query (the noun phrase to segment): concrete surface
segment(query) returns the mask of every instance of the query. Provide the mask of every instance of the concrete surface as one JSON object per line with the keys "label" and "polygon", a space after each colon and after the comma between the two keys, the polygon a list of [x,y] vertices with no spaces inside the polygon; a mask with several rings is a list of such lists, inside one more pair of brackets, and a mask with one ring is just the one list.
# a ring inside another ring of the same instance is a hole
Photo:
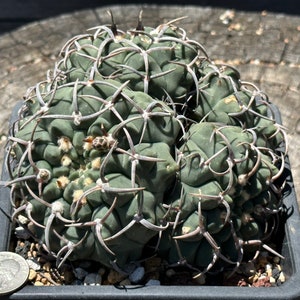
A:
{"label": "concrete surface", "polygon": [[212,58],[226,62],[236,66],[241,73],[243,80],[253,82],[269,95],[270,100],[278,106],[282,114],[283,124],[287,127],[290,145],[289,152],[298,199],[300,199],[300,159],[296,156],[300,155],[300,102],[299,98],[300,82],[300,16],[296,16],[263,12],[247,12],[196,6],[180,6],[131,5],[127,6],[113,6],[79,11],[32,23],[0,36],[0,101],[1,109],[0,113],[1,159],[8,129],[8,121],[10,113],[16,102],[20,100],[29,87],[44,79],[47,70],[53,67],[55,58],[65,41],[74,35],[82,33],[88,28],[110,22],[106,11],[109,7],[113,12],[115,20],[120,27],[126,30],[135,26],[139,10],[143,8],[143,14],[144,24],[151,26],[185,15],[187,19],[181,21],[180,26],[185,28],[191,38],[196,40],[203,44]]}
{"label": "concrete surface", "polygon": [[252,1],[230,0],[145,0],[83,0],[50,0],[0,0],[0,35],[6,31],[11,30],[30,22],[37,21],[64,13],[69,13],[76,10],[89,9],[93,9],[100,6],[121,4],[125,5],[130,3],[133,4],[139,4],[143,3],[165,5],[178,5],[182,4],[189,5],[205,6],[209,5],[213,7],[233,8],[241,10],[254,11],[259,11],[266,10],[278,13],[300,14],[300,3],[294,0],[268,0]]}

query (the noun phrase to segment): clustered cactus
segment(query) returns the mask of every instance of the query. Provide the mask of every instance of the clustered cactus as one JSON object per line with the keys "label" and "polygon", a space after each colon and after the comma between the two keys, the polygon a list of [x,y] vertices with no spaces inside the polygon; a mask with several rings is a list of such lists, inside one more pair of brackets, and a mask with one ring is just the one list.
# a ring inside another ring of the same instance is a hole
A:
{"label": "clustered cactus", "polygon": [[282,176],[286,151],[285,133],[283,127],[276,122],[271,104],[266,95],[253,84],[241,81],[238,71],[233,67],[217,64],[209,58],[203,46],[197,42],[188,38],[185,31],[175,25],[178,19],[154,28],[144,27],[140,15],[137,28],[126,32],[119,30],[112,19],[112,25],[95,27],[90,32],[74,37],[63,46],[60,59],[44,81],[29,89],[9,136],[7,164],[11,178],[9,182],[14,210],[13,219],[19,221],[21,216],[32,236],[40,241],[47,252],[55,257],[59,268],[68,260],[90,259],[123,272],[126,264],[144,259],[149,255],[158,254],[171,265],[183,265],[191,268],[196,278],[216,266],[237,268],[246,254],[264,249],[277,253],[264,243],[278,224],[276,217],[282,208],[281,185],[277,183]]}

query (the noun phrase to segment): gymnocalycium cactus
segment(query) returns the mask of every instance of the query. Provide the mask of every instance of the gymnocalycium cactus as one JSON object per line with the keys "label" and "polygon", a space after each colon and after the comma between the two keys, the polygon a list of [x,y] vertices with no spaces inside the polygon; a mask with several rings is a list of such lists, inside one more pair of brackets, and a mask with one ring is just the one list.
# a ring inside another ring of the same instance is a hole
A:
{"label": "gymnocalycium cactus", "polygon": [[145,259],[147,255],[159,254],[170,264],[189,266],[197,277],[214,267],[238,267],[244,256],[264,248],[276,254],[265,242],[277,224],[276,216],[282,207],[281,186],[287,145],[283,127],[276,122],[271,105],[266,95],[253,84],[241,81],[238,71],[230,66],[217,64],[210,59],[202,45],[188,38],[185,31],[174,25],[178,19],[154,28],[144,27],[140,16],[136,29],[125,32],[119,30],[112,19],[112,25],[93,28],[93,32],[74,37],[63,46],[60,59],[44,81],[29,89],[9,136],[7,164],[11,178],[9,182],[14,210],[12,218],[18,222],[25,222],[33,237],[40,241],[47,252],[55,257],[59,268],[67,260],[90,259],[120,271],[129,263]]}

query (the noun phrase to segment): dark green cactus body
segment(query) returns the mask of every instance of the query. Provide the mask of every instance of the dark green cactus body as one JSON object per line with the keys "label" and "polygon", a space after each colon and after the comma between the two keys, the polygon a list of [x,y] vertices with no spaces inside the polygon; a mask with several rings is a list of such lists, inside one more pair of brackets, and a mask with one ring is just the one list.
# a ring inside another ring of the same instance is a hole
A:
{"label": "dark green cactus body", "polygon": [[[164,30],[163,34],[159,29],[147,28],[135,34],[120,32],[115,33],[111,30],[107,28],[99,28],[96,39],[91,35],[83,35],[76,40],[72,40],[65,46],[65,58],[62,63],[61,70],[72,70],[68,79],[70,81],[89,79],[91,70],[106,78],[112,78],[123,83],[128,82],[128,87],[136,91],[142,91],[150,94],[154,97],[161,99],[169,94],[172,99],[185,99],[194,83],[193,77],[185,66],[198,57],[198,49],[194,46],[192,42],[182,40],[179,34],[172,30]],[[76,51],[67,55],[75,46]],[[193,66],[196,68],[196,61]]]}
{"label": "dark green cactus body", "polygon": [[202,45],[187,38],[184,30],[170,23],[154,28],[138,28],[127,33],[117,30],[115,25],[97,27],[94,32],[74,37],[62,49],[62,59],[56,63],[52,76],[29,90],[14,131],[10,134],[8,158],[16,163],[10,171],[13,200],[16,204],[14,219],[23,214],[34,229],[33,233],[56,259],[59,267],[68,260],[93,259],[108,267],[123,268],[129,263],[143,259],[150,249],[162,256],[171,264],[183,264],[202,274],[214,266],[238,266],[246,245],[257,244],[256,249],[263,245],[261,241],[269,234],[267,224],[281,208],[281,191],[276,182],[283,172],[285,135],[283,128],[275,121],[268,98],[253,85],[241,81],[240,76],[234,68],[217,65],[209,59]]}

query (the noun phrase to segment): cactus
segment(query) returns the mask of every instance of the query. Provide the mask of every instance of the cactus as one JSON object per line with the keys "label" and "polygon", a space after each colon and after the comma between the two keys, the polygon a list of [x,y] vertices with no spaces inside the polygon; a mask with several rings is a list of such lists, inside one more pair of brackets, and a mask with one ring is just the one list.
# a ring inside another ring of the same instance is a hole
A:
{"label": "cactus", "polygon": [[171,265],[185,265],[199,276],[214,268],[230,267],[234,271],[247,255],[264,248],[280,256],[265,243],[277,221],[276,217],[282,206],[281,185],[287,146],[284,128],[276,122],[271,104],[266,95],[253,84],[242,81],[237,70],[227,65],[218,65],[209,58],[203,46],[187,37],[185,31],[175,25],[178,19],[154,28],[144,27],[140,15],[137,28],[126,32],[118,30],[113,20],[111,25],[93,28],[91,32],[74,37],[63,46],[60,59],[46,80],[29,89],[9,137],[7,163],[11,178],[9,182],[14,208],[12,219],[18,222],[21,215],[25,217],[32,236],[41,242],[45,250],[56,259],[58,268],[68,260],[92,259],[108,267],[124,272],[127,264],[145,259],[145,253],[159,255]]}

